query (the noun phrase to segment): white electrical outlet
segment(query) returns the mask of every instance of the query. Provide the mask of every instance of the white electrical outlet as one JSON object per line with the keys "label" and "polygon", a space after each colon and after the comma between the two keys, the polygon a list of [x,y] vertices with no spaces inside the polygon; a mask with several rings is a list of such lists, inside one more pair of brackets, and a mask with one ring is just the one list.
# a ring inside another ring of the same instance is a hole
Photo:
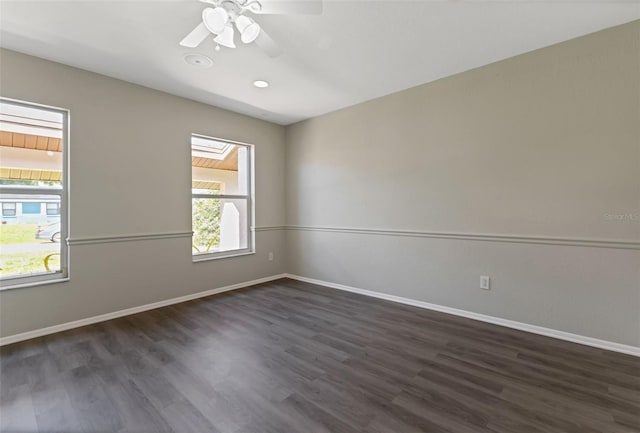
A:
{"label": "white electrical outlet", "polygon": [[480,288],[486,290],[490,290],[490,277],[488,276],[480,276]]}
{"label": "white electrical outlet", "polygon": [[269,252],[268,255],[268,259],[269,261],[273,261],[274,257],[274,256],[273,252]]}

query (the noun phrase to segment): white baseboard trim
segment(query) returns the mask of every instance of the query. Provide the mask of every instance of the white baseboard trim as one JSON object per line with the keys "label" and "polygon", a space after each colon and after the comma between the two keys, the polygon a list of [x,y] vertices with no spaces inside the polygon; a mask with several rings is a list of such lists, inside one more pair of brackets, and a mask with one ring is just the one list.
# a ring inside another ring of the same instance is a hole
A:
{"label": "white baseboard trim", "polygon": [[291,274],[285,274],[286,277],[292,279],[355,293],[367,296],[427,309],[450,314],[532,333],[567,341],[593,347],[640,357],[640,347],[632,346],[552,329],[506,319],[473,312],[421,301],[387,294],[349,286]]}
{"label": "white baseboard trim", "polygon": [[204,291],[143,305],[74,321],[48,327],[0,338],[0,346],[6,345],[26,340],[59,332],[105,321],[150,310],[170,305],[184,302],[208,296],[238,289],[279,279],[286,277],[285,273],[271,276]]}
{"label": "white baseboard trim", "polygon": [[459,316],[523,331],[602,349],[640,357],[640,347],[632,346],[552,329],[454,308],[368,290],[301,276],[290,274],[280,274],[271,276],[165,300],[74,321],[0,338],[0,346],[6,345],[109,320],[196,299],[284,278],[288,278],[381,299]]}

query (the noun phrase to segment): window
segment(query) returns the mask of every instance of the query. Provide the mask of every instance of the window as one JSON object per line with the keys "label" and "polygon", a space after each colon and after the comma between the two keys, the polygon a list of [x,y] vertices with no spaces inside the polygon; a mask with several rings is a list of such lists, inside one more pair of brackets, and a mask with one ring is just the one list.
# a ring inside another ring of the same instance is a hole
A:
{"label": "window", "polygon": [[0,288],[14,287],[26,284],[37,284],[67,277],[67,247],[65,241],[67,234],[67,198],[66,167],[68,111],[0,98],[0,199],[3,219],[0,228]]}
{"label": "window", "polygon": [[46,213],[49,217],[50,216],[60,215],[60,203],[46,203]]}
{"label": "window", "polygon": [[23,215],[30,214],[40,214],[41,212],[41,203],[37,202],[23,202],[22,205],[22,213]]}
{"label": "window", "polygon": [[192,160],[192,228],[193,232],[192,245],[194,260],[201,260],[249,253],[253,252],[253,202],[252,198],[253,160],[253,146],[246,144],[206,137],[194,134],[191,138]]}
{"label": "window", "polygon": [[5,217],[15,217],[16,215],[16,203],[14,202],[3,202],[2,205],[2,216]]}

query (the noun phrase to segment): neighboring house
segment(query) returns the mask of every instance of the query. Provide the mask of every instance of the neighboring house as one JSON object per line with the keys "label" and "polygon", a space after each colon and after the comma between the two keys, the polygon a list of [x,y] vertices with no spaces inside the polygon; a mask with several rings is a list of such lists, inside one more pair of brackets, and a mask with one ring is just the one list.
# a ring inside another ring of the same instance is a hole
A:
{"label": "neighboring house", "polygon": [[60,220],[60,204],[58,200],[49,196],[29,195],[19,196],[21,195],[0,195],[1,213],[1,220],[2,224],[30,223],[37,223],[42,224],[55,222]]}

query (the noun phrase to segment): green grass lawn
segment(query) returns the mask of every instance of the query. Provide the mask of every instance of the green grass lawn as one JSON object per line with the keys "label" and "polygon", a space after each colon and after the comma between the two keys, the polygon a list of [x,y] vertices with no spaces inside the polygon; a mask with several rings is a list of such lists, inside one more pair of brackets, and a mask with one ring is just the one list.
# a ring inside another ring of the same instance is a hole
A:
{"label": "green grass lawn", "polygon": [[[47,272],[44,263],[45,257],[52,253],[56,252],[55,250],[47,251],[30,251],[29,246],[20,247],[19,249],[24,251],[5,254],[2,247],[4,246],[30,243],[35,244],[34,249],[41,243],[45,241],[35,239],[35,236],[38,224],[35,223],[31,224],[4,224],[0,225],[0,261],[0,277],[6,277],[45,272]],[[50,270],[55,271],[59,270],[60,265],[59,254],[51,257],[48,263]],[[9,250],[9,246],[4,249]]]}
{"label": "green grass lawn", "polygon": [[17,244],[19,243],[36,242],[35,236],[38,224],[2,224],[0,227],[0,245]]}
{"label": "green grass lawn", "polygon": [[[4,254],[0,256],[0,276],[5,277],[32,273],[47,272],[44,264],[44,260],[47,255],[51,254],[51,252],[40,252],[28,253],[11,254]],[[58,271],[60,266],[59,254],[51,257],[48,264],[51,271]]]}

